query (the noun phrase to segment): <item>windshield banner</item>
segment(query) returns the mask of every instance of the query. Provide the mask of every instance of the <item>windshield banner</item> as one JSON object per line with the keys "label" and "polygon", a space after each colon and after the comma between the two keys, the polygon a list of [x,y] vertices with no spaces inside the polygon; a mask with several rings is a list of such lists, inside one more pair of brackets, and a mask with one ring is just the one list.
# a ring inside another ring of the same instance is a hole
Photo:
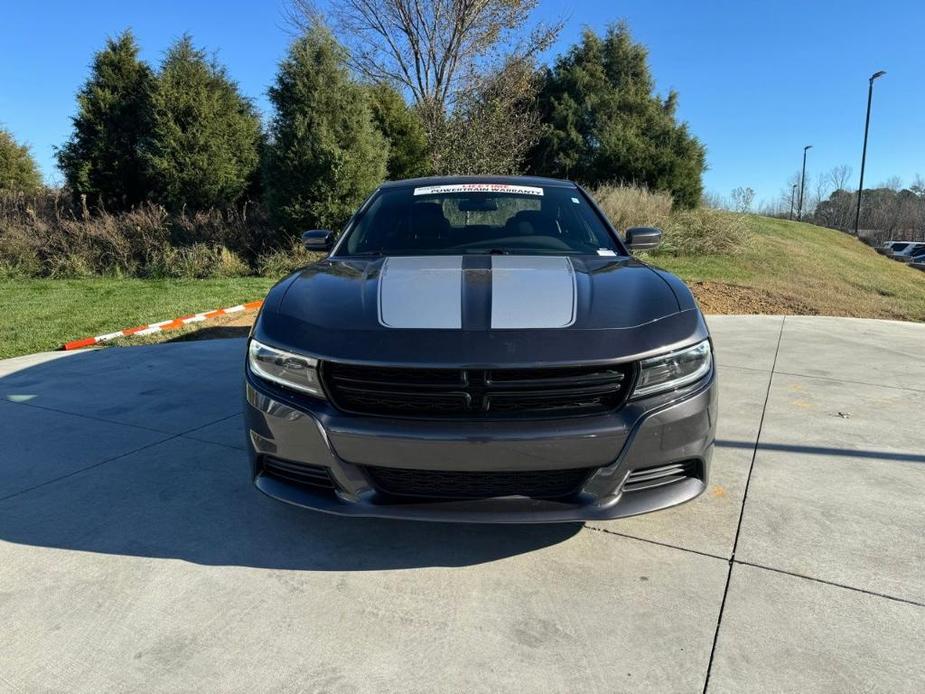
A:
{"label": "windshield banner", "polygon": [[544,191],[541,187],[484,183],[466,183],[460,184],[440,185],[414,188],[413,196],[424,195],[483,192],[522,195],[531,195],[542,196]]}

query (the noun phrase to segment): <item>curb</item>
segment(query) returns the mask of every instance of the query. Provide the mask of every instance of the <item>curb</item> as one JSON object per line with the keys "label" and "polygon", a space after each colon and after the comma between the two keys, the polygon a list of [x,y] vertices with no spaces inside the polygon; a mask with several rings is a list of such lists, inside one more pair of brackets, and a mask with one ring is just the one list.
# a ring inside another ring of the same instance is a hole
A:
{"label": "curb", "polygon": [[59,350],[73,350],[92,346],[99,343],[130,335],[145,335],[167,330],[177,329],[191,323],[200,322],[221,316],[259,309],[263,302],[259,300],[226,308],[205,312],[198,313],[170,320],[128,328],[116,332],[70,341],[60,346]]}

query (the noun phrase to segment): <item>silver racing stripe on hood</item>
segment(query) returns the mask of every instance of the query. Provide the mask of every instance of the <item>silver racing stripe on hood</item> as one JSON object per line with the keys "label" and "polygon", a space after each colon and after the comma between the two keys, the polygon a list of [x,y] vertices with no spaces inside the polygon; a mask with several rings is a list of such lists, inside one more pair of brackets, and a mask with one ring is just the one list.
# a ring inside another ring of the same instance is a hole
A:
{"label": "silver racing stripe on hood", "polygon": [[569,258],[558,256],[492,256],[491,329],[565,328],[574,324],[576,317],[577,292],[574,268]]}
{"label": "silver racing stripe on hood", "polygon": [[380,274],[378,289],[378,315],[380,324],[391,328],[460,329],[462,325],[462,256],[439,256],[413,257],[393,256],[385,259]]}

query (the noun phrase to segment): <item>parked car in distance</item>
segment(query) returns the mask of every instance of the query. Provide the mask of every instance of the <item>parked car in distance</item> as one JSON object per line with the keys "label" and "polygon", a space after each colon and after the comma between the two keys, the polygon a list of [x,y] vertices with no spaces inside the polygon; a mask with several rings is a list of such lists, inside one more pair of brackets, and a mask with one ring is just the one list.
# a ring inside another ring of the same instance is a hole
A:
{"label": "parked car in distance", "polygon": [[922,244],[921,246],[913,250],[909,255],[907,263],[908,262],[912,265],[925,263],[925,244]]}
{"label": "parked car in distance", "polygon": [[441,177],[385,183],[369,197],[339,235],[322,229],[302,235],[307,248],[330,252],[324,260],[290,274],[270,290],[251,332],[244,365],[246,438],[254,484],[265,494],[288,503],[337,514],[458,522],[553,522],[616,518],[654,511],[691,500],[706,490],[717,422],[716,370],[709,329],[689,289],[677,277],[632,257],[631,251],[656,248],[662,232],[651,228],[629,228],[622,239],[585,190],[570,182],[532,177]]}
{"label": "parked car in distance", "polygon": [[900,250],[906,246],[909,242],[907,241],[886,241],[875,249],[879,253],[885,255],[890,255],[895,250]]}
{"label": "parked car in distance", "polygon": [[925,242],[909,242],[900,249],[896,247],[892,252],[890,257],[895,260],[908,263],[915,252],[925,249]]}

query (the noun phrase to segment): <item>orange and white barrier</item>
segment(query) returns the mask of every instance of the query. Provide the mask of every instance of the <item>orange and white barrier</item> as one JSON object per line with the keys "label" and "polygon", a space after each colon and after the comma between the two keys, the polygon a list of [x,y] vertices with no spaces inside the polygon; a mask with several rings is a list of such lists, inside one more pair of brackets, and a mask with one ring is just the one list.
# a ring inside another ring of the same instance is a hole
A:
{"label": "orange and white barrier", "polygon": [[226,308],[194,314],[170,320],[128,328],[115,332],[76,340],[65,343],[58,349],[65,350],[72,350],[92,346],[99,343],[130,335],[145,335],[167,330],[177,329],[189,324],[204,321],[226,315],[259,309],[263,300],[259,300]]}

